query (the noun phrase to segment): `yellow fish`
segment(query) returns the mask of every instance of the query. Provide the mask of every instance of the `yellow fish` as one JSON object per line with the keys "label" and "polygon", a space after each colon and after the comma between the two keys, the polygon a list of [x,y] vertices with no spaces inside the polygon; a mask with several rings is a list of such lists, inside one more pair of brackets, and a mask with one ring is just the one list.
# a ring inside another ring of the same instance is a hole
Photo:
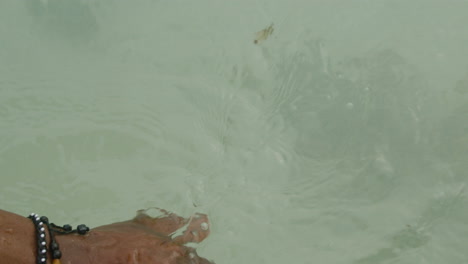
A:
{"label": "yellow fish", "polygon": [[270,25],[270,26],[256,33],[256,36],[254,40],[254,44],[258,44],[263,41],[267,39],[273,32],[274,31],[273,24]]}

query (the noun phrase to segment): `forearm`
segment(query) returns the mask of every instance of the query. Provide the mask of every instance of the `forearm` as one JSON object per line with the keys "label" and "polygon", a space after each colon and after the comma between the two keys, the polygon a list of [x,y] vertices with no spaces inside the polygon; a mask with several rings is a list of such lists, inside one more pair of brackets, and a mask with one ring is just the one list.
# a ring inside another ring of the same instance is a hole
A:
{"label": "forearm", "polygon": [[0,258],[2,263],[32,264],[36,262],[36,256],[37,246],[35,229],[31,220],[25,217],[5,211],[0,210]]}
{"label": "forearm", "polygon": [[[28,264],[35,264],[37,256],[37,242],[35,228],[33,222],[28,218],[6,211],[0,210],[0,262],[3,263]],[[60,247],[62,253],[61,264],[73,264],[77,263],[82,264],[87,264],[88,262],[86,254],[87,252],[84,246],[84,237],[72,234],[70,235],[56,235],[56,239]],[[46,264],[51,264],[51,257],[48,253]],[[50,238],[46,234],[47,245],[49,245]]]}

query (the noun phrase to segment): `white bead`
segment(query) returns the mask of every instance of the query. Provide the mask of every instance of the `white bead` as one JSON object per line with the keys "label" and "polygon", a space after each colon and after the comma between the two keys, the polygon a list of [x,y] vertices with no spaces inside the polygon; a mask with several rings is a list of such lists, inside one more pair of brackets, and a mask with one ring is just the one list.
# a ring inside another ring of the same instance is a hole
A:
{"label": "white bead", "polygon": [[40,231],[43,232],[45,231],[45,228],[43,227],[41,227]]}
{"label": "white bead", "polygon": [[46,242],[44,241],[40,243],[42,244],[40,245],[45,246],[46,244]]}
{"label": "white bead", "polygon": [[45,252],[46,254],[46,249],[44,249],[40,252],[44,254]]}
{"label": "white bead", "polygon": [[41,233],[43,234],[40,234],[40,237],[43,238],[45,237],[45,234]]}
{"label": "white bead", "polygon": [[42,257],[41,262],[45,263],[46,259],[44,257],[43,259]]}

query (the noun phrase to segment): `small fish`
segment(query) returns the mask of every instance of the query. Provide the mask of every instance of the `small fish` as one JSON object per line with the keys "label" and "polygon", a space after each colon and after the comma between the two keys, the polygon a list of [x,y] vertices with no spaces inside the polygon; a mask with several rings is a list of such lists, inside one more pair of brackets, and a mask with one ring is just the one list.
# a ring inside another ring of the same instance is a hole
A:
{"label": "small fish", "polygon": [[272,34],[274,30],[273,25],[272,23],[270,26],[256,33],[256,36],[254,40],[254,44],[258,44],[265,40]]}

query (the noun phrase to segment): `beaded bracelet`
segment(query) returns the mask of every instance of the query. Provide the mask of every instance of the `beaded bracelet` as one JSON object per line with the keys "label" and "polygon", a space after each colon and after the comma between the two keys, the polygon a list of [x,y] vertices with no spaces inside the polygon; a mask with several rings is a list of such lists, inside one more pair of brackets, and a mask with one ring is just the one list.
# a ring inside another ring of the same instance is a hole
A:
{"label": "beaded bracelet", "polygon": [[33,213],[28,216],[33,222],[36,228],[36,238],[38,243],[37,254],[37,258],[36,263],[38,264],[42,264],[46,263],[47,258],[47,254],[46,241],[44,224],[41,220],[40,222],[40,218],[37,214]]}
{"label": "beaded bracelet", "polygon": [[33,222],[36,228],[36,235],[38,246],[37,253],[37,257],[36,264],[45,264],[47,260],[47,253],[46,240],[45,229],[44,225],[47,226],[50,237],[50,243],[49,250],[53,251],[51,252],[52,260],[52,264],[61,264],[60,259],[62,255],[58,244],[55,238],[55,233],[62,234],[66,234],[77,233],[80,235],[85,235],[90,229],[86,225],[82,224],[77,226],[77,229],[73,230],[70,225],[58,226],[53,223],[49,223],[48,217],[44,216],[39,217],[38,214],[33,213],[28,216]]}

